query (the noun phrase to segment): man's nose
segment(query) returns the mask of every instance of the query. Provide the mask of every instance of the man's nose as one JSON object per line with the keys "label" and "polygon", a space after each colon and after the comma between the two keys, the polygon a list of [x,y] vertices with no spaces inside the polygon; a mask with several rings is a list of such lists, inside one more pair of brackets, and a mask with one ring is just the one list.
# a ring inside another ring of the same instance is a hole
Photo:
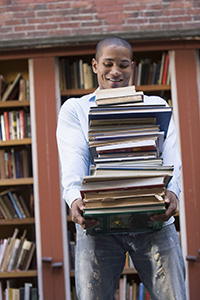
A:
{"label": "man's nose", "polygon": [[112,73],[115,77],[116,76],[120,74],[120,71],[118,66],[114,65],[111,70],[111,75]]}

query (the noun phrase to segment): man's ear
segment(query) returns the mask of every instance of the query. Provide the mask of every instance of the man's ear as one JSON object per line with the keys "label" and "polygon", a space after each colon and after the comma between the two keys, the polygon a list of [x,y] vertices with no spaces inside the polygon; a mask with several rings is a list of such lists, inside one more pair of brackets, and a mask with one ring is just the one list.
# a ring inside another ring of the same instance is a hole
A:
{"label": "man's ear", "polygon": [[92,60],[92,68],[94,73],[97,74],[97,65],[98,63],[94,57]]}

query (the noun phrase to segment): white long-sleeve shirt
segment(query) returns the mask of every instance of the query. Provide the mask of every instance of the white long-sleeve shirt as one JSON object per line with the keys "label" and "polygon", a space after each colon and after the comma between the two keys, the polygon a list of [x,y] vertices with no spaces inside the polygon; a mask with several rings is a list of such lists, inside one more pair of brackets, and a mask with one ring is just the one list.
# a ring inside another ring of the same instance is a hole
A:
{"label": "white long-sleeve shirt", "polygon": [[[81,198],[80,187],[81,189],[82,179],[84,176],[89,174],[89,169],[90,165],[88,145],[88,115],[90,107],[96,106],[95,99],[95,91],[94,93],[86,95],[80,98],[71,98],[64,103],[61,108],[58,117],[57,136],[57,140],[61,166],[63,193],[63,197],[70,207],[73,201],[78,198]],[[171,119],[168,130],[167,136],[164,142],[162,156],[164,165],[174,165],[174,173],[173,177],[169,183],[167,189],[175,193],[178,199],[180,191],[181,162],[176,143],[176,131],[173,120]],[[144,96],[144,104],[163,104],[167,105],[165,100],[157,96]]]}

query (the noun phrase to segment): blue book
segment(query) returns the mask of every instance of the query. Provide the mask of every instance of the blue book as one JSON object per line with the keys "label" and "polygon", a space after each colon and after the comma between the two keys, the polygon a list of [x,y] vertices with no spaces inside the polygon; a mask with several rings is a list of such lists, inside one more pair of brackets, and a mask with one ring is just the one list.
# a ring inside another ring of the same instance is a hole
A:
{"label": "blue book", "polygon": [[16,212],[18,217],[21,219],[23,218],[23,216],[19,208],[16,203],[14,198],[11,192],[9,191],[8,190],[8,195]]}
{"label": "blue book", "polygon": [[102,120],[102,124],[106,120],[107,123],[109,119],[112,124],[113,119],[117,125],[116,120],[119,120],[120,125],[121,120],[128,119],[134,123],[136,121],[138,122],[141,118],[143,125],[145,120],[149,120],[147,119],[155,120],[155,124],[160,126],[160,131],[164,131],[164,136],[166,137],[170,121],[172,114],[172,107],[165,106],[161,105],[142,105],[139,107],[130,106],[132,107],[125,106],[115,107],[91,107],[89,114],[89,123],[91,124],[96,120]]}
{"label": "blue book", "polygon": [[139,285],[139,300],[143,300],[144,290],[144,286],[142,282],[140,282]]}

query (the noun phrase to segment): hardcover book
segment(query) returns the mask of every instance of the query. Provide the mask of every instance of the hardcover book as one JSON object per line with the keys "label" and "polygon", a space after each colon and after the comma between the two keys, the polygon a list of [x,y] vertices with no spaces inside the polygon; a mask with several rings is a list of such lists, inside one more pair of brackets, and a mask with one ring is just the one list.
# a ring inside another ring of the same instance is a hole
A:
{"label": "hardcover book", "polygon": [[150,217],[154,214],[164,213],[166,209],[164,203],[159,206],[143,207],[131,207],[103,209],[85,209],[83,215],[87,219],[95,219],[99,220],[99,225],[88,229],[86,231],[87,234],[108,233],[137,232],[146,232],[154,230],[160,230],[162,227],[162,222],[152,221]]}

